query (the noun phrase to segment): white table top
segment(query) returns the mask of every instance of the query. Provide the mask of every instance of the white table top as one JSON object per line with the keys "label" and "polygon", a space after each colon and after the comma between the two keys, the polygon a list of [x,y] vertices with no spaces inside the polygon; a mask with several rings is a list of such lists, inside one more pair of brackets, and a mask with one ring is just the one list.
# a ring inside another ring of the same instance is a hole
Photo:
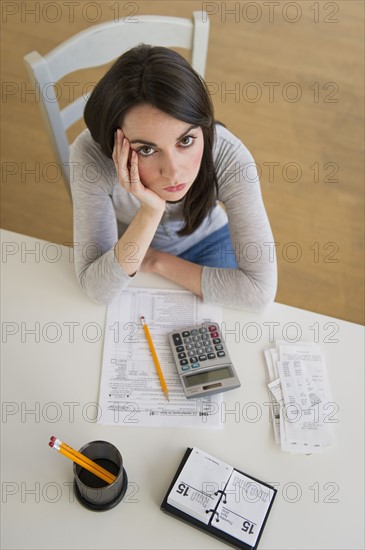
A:
{"label": "white table top", "polygon": [[[255,477],[275,485],[279,491],[260,543],[261,549],[364,549],[363,527],[364,509],[363,449],[364,435],[364,331],[362,326],[276,303],[266,313],[258,314],[223,309],[227,329],[240,330],[240,339],[226,332],[226,342],[242,383],[241,389],[224,394],[225,422],[224,430],[156,428],[99,425],[93,420],[98,399],[103,342],[83,338],[83,330],[92,322],[104,329],[107,307],[93,304],[84,294],[76,281],[71,249],[2,230],[2,316],[3,338],[1,365],[2,424],[1,437],[2,481],[1,544],[6,549],[76,548],[101,549],[219,549],[227,547],[219,541],[163,513],[159,507],[186,448],[195,445]],[[298,326],[304,340],[313,340],[316,333],[325,355],[333,400],[338,406],[334,445],[322,454],[307,456],[284,453],[275,445],[268,412],[263,350],[273,346],[270,330],[275,322],[275,338],[293,337]],[[76,501],[72,491],[72,463],[49,450],[48,441],[53,434],[77,448],[89,441],[103,439],[112,442],[122,453],[129,481],[129,487],[124,501],[110,511],[99,513],[88,511]],[[161,278],[140,273],[133,284],[139,286],[178,288]],[[257,404],[263,415],[255,422],[250,422],[249,402]],[[262,335],[254,342],[247,323],[256,323]]]}

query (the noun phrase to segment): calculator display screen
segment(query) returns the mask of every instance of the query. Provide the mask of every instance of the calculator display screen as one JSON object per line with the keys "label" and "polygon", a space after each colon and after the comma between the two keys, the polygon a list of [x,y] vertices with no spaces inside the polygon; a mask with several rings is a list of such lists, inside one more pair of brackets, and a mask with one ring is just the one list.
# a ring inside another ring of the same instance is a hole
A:
{"label": "calculator display screen", "polygon": [[200,384],[205,384],[210,382],[214,382],[220,380],[226,379],[231,377],[231,370],[227,367],[223,367],[221,368],[207,371],[203,373],[198,373],[184,377],[184,380],[187,387],[189,387]]}

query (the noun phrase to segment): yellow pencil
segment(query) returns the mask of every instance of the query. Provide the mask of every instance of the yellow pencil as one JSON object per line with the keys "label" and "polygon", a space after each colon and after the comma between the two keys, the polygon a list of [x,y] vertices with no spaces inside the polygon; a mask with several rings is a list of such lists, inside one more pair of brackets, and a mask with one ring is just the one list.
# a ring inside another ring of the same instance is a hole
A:
{"label": "yellow pencil", "polygon": [[108,471],[108,476],[105,475],[97,469],[74,454],[73,454],[62,447],[58,445],[51,441],[50,440],[49,444],[52,448],[79,465],[83,468],[89,471],[95,475],[95,476],[99,477],[105,481],[109,484],[113,483],[113,482],[116,477]]}
{"label": "yellow pencil", "polygon": [[144,316],[142,315],[141,320],[143,327],[149,346],[154,362],[157,372],[161,385],[163,391],[167,400],[169,401],[168,393],[168,389],[161,369],[160,365],[149,330],[148,325],[146,324]]}
{"label": "yellow pencil", "polygon": [[103,474],[110,479],[110,483],[116,480],[116,476],[93,461],[81,453],[80,453],[56,437],[52,436],[50,439],[50,446],[53,447],[57,446],[63,449],[72,455],[76,456],[78,458],[82,461],[91,466],[96,470]]}

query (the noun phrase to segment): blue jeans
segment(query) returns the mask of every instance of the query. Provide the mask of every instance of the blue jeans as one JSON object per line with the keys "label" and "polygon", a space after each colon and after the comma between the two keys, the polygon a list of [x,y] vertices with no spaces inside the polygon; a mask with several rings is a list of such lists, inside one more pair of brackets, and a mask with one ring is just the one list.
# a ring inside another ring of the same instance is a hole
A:
{"label": "blue jeans", "polygon": [[234,249],[232,246],[228,223],[221,228],[199,242],[178,256],[183,259],[193,262],[200,265],[211,267],[238,268],[235,258]]}

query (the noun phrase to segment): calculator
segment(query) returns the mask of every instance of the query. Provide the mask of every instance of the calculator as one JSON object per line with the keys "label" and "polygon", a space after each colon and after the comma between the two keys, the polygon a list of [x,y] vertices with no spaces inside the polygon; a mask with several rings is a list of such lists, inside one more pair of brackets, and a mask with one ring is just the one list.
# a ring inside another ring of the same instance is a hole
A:
{"label": "calculator", "polygon": [[196,325],[172,332],[168,336],[175,362],[186,397],[190,398],[213,394],[237,388],[241,385],[230,358],[219,328],[218,323],[211,322]]}

